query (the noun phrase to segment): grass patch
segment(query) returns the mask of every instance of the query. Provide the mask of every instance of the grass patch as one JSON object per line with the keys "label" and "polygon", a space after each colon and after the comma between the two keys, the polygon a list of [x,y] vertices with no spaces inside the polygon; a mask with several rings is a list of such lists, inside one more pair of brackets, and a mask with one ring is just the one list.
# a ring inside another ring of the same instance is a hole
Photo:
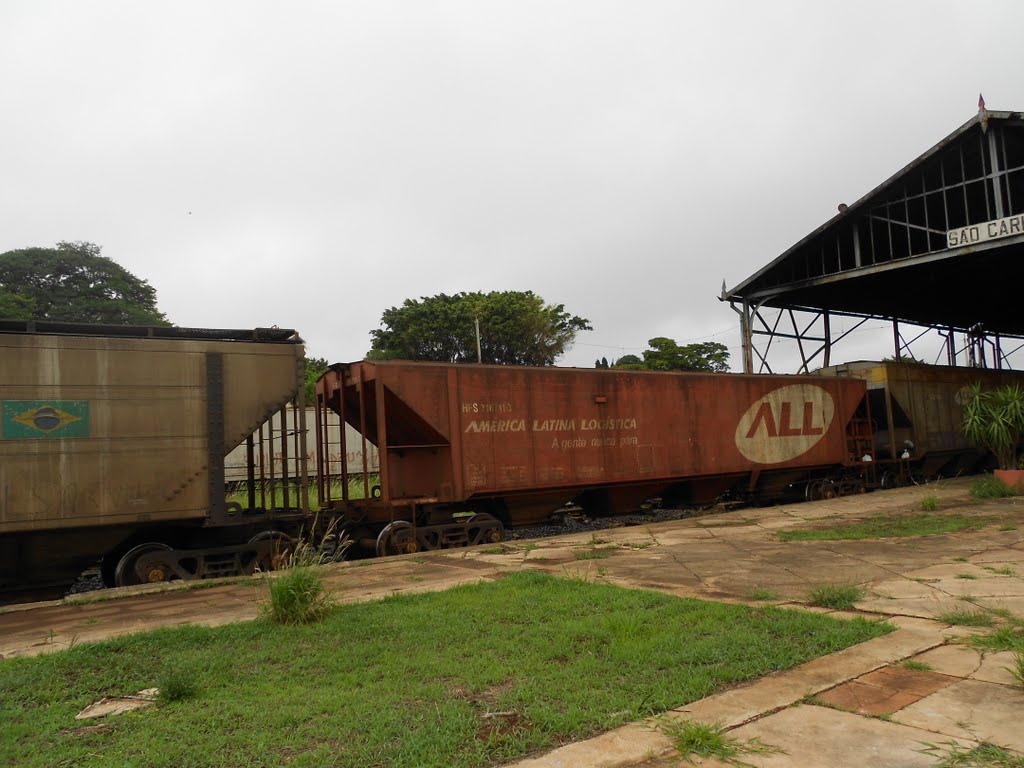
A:
{"label": "grass patch", "polygon": [[934,768],[1024,768],[1024,757],[1018,756],[994,744],[984,742],[970,749],[966,750],[954,742],[949,742],[943,745],[927,744],[920,752],[939,759]]}
{"label": "grass patch", "polygon": [[986,475],[972,482],[970,492],[972,497],[979,499],[994,499],[1010,497],[1020,495],[1016,490],[1007,486],[999,480],[993,475]]}
{"label": "grass patch", "polygon": [[995,622],[994,618],[989,614],[981,611],[971,610],[955,610],[943,613],[936,616],[937,620],[943,623],[951,625],[975,627],[990,627],[994,626]]}
{"label": "grass patch", "polygon": [[921,510],[925,512],[935,512],[939,507],[939,500],[937,496],[929,494],[921,498],[920,505]]}
{"label": "grass patch", "polygon": [[932,666],[924,662],[913,659],[906,659],[900,663],[900,666],[905,669],[912,671],[926,672],[932,670]]}
{"label": "grass patch", "polygon": [[1024,637],[1019,626],[1001,626],[984,635],[975,636],[967,639],[969,645],[983,651],[1001,651],[1024,652]]}
{"label": "grass patch", "polygon": [[574,551],[574,560],[591,560],[604,559],[610,557],[615,548],[613,547],[578,550]]}
{"label": "grass patch", "polygon": [[1011,566],[1007,565],[999,568],[986,567],[986,569],[997,575],[1013,576],[1017,575],[1015,571]]}
{"label": "grass patch", "polygon": [[811,589],[807,596],[807,601],[810,605],[838,610],[850,610],[854,608],[855,602],[864,596],[865,590],[857,585],[820,585]]}
{"label": "grass patch", "polygon": [[198,693],[198,688],[192,673],[181,669],[171,667],[164,670],[158,678],[157,686],[159,691],[158,700],[162,703],[171,703],[194,698]]}
{"label": "grass patch", "polygon": [[1017,686],[1024,688],[1024,651],[1017,650],[1014,654],[1014,658],[1012,664],[1007,668],[1013,677]]}
{"label": "grass patch", "polygon": [[768,588],[756,586],[747,590],[744,594],[745,597],[750,600],[764,601],[777,600],[781,596],[776,592]]}
{"label": "grass patch", "polygon": [[[378,602],[340,605],[317,624],[275,625],[265,619],[215,628],[192,626],[164,629],[31,658],[13,658],[0,664],[0,764],[30,768],[56,765],[162,767],[221,765],[269,766],[486,766],[506,762],[694,701],[726,688],[887,633],[892,626],[863,619],[845,621],[804,611],[720,604],[535,573],[513,573],[498,581],[457,587],[442,593],[397,595]],[[146,689],[174,668],[189,670],[200,694],[191,705],[153,708],[120,716],[106,732],[74,735],[74,714],[99,697]]]}
{"label": "grass patch", "polygon": [[500,545],[496,546],[486,547],[477,550],[480,554],[495,555],[500,555],[517,553],[520,551],[518,547],[507,545]]}
{"label": "grass patch", "polygon": [[853,522],[830,527],[795,529],[777,532],[777,536],[784,541],[829,540],[849,540],[921,536],[951,533],[968,530],[977,530],[993,522],[993,518],[956,514],[926,513],[896,517],[888,515],[873,516]]}
{"label": "grass patch", "polygon": [[692,765],[696,765],[695,757],[702,758],[701,762],[708,758],[714,758],[723,763],[736,766],[749,766],[741,760],[741,756],[755,754],[781,754],[784,750],[765,744],[756,738],[744,742],[727,734],[726,727],[716,724],[708,724],[690,720],[681,721],[676,719],[662,718],[658,724],[659,730],[671,739],[681,758]]}
{"label": "grass patch", "polygon": [[311,566],[300,566],[285,569],[272,578],[268,578],[269,601],[264,607],[265,616],[273,623],[288,625],[309,623],[322,620],[328,613],[333,605],[333,600],[324,588],[321,574]]}
{"label": "grass patch", "polygon": [[977,579],[977,576],[967,573],[961,573],[957,574],[955,578],[965,580],[973,580]]}

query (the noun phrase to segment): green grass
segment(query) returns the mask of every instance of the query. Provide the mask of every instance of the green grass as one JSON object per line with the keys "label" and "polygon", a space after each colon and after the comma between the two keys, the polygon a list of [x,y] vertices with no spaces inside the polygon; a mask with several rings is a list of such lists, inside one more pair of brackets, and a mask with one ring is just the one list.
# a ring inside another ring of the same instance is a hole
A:
{"label": "green grass", "polygon": [[1024,651],[1019,650],[1014,653],[1014,657],[1011,666],[1007,668],[1013,677],[1017,686],[1024,688]]}
{"label": "green grass", "polygon": [[1007,565],[998,568],[990,567],[986,567],[986,569],[997,575],[1013,576],[1017,575],[1015,571],[1011,566]]}
{"label": "green grass", "polygon": [[980,650],[997,652],[1001,651],[1024,652],[1024,635],[1019,626],[1001,626],[986,634],[973,637],[967,639],[968,644]]}
{"label": "green grass", "polygon": [[574,560],[587,560],[604,559],[610,557],[616,547],[605,547],[600,548],[576,550],[574,553]]}
{"label": "green grass", "polygon": [[912,659],[906,659],[900,663],[900,666],[905,669],[912,671],[926,672],[932,670],[932,666],[927,663]]}
{"label": "green grass", "polygon": [[692,765],[698,765],[694,757],[701,758],[701,763],[708,758],[714,758],[723,763],[736,766],[748,766],[749,764],[741,760],[741,756],[751,754],[776,754],[784,752],[776,747],[765,744],[756,738],[744,742],[727,734],[727,727],[716,724],[707,724],[696,721],[661,718],[658,723],[658,728],[673,741],[675,747],[681,758]]}
{"label": "green grass", "polygon": [[158,698],[161,703],[167,704],[194,698],[198,693],[196,682],[190,670],[170,667],[164,670],[156,682],[159,691]]}
{"label": "green grass", "polygon": [[933,768],[1024,768],[1024,757],[1016,755],[999,746],[986,742],[969,749],[965,749],[953,741],[943,745],[927,744],[920,752],[941,759]]}
{"label": "green grass", "polygon": [[937,620],[943,623],[951,625],[975,627],[990,627],[994,626],[995,622],[994,618],[989,614],[981,611],[971,610],[955,610],[943,613],[936,616]]}
{"label": "green grass", "polygon": [[1020,495],[1016,490],[1005,485],[993,475],[986,475],[972,482],[970,492],[972,497],[979,499],[993,499],[1010,497]]}
{"label": "green grass", "polygon": [[969,573],[960,573],[955,576],[955,578],[965,580],[974,580],[978,577]]}
{"label": "green grass", "polygon": [[[281,626],[262,620],[214,628],[191,626],[156,631],[36,657],[0,662],[0,765],[33,767],[67,765],[82,767],[281,766],[487,766],[505,762],[691,702],[738,683],[793,666],[891,631],[891,626],[862,619],[842,621],[823,615],[778,608],[719,604],[535,573],[515,573],[497,581],[461,586],[445,592],[394,596],[382,601],[335,606],[321,623]],[[190,701],[117,716],[104,733],[76,733],[75,713],[102,696],[129,693],[154,685],[169,670],[189,670],[197,693]]]}
{"label": "green grass", "polygon": [[863,597],[865,592],[862,587],[855,585],[820,585],[811,589],[807,596],[807,601],[810,605],[837,610],[850,610],[854,608],[855,602]]}
{"label": "green grass", "polygon": [[765,587],[756,586],[750,588],[744,593],[744,597],[749,600],[764,601],[777,600],[781,596],[775,591]]}
{"label": "green grass", "polygon": [[929,494],[921,498],[920,505],[921,510],[925,512],[935,512],[939,507],[939,499],[934,495]]}
{"label": "green grass", "polygon": [[324,587],[321,574],[316,568],[310,566],[288,567],[272,577],[268,577],[269,601],[264,608],[265,616],[272,622],[285,625],[310,623],[322,620],[326,616],[333,604],[333,599]]}
{"label": "green grass", "polygon": [[968,530],[977,530],[993,522],[993,518],[958,514],[920,513],[915,515],[899,516],[879,515],[844,524],[828,527],[784,530],[777,533],[778,537],[785,541],[822,540],[850,540],[921,536],[950,533]]}

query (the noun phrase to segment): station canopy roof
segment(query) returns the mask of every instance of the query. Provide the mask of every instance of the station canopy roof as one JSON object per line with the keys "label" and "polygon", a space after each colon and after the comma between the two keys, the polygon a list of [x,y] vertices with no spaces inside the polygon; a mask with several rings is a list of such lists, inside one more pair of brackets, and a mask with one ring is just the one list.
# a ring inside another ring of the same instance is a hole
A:
{"label": "station canopy roof", "polygon": [[977,115],[855,203],[841,206],[838,214],[732,290],[724,290],[721,299],[761,307],[822,311],[900,320],[918,325],[980,330],[993,335],[1024,336],[1024,312],[1017,297],[1024,284],[1024,117],[1023,113],[986,111],[982,101]]}

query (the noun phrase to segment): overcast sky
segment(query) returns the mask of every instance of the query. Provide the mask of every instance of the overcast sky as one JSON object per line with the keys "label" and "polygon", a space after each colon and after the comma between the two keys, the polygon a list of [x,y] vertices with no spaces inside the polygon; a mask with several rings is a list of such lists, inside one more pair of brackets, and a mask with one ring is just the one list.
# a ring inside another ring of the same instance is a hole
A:
{"label": "overcast sky", "polygon": [[159,306],[177,325],[218,327],[293,326],[307,339],[309,354],[340,362],[362,358],[383,310],[409,297],[477,290],[532,290],[593,322],[561,364],[592,366],[595,358],[640,352],[654,336],[725,342],[740,365],[738,318],[718,297],[723,279],[731,288],[879,183],[974,115],[980,90],[990,109],[1024,110],[1024,2],[1003,2],[551,2],[424,2],[61,2],[0,1],[0,251],[85,239],[157,289]]}

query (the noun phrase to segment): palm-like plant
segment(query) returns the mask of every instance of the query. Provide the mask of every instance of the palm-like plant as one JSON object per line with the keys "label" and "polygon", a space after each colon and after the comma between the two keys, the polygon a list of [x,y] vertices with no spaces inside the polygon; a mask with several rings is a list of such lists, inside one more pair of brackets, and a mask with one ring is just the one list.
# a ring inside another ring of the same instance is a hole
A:
{"label": "palm-like plant", "polygon": [[1016,384],[1008,385],[991,390],[983,390],[979,382],[971,385],[968,401],[964,410],[963,432],[974,445],[989,449],[996,457],[1001,469],[1016,469],[1017,448],[1024,433],[1024,388]]}

